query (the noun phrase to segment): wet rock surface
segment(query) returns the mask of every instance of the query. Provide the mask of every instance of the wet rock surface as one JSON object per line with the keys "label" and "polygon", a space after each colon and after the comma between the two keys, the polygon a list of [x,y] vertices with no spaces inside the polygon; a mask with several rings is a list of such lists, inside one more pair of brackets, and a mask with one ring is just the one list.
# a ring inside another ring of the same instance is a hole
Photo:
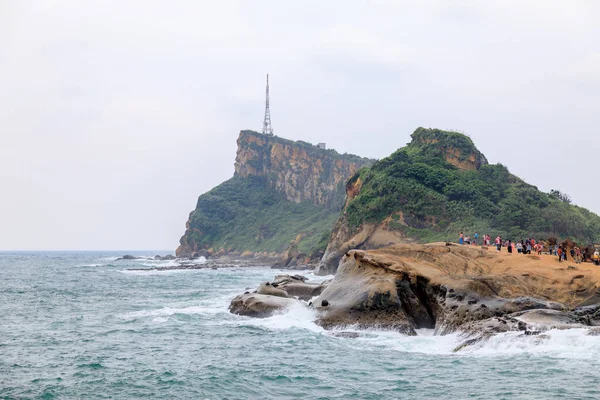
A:
{"label": "wet rock surface", "polygon": [[328,285],[328,281],[321,284],[307,283],[307,278],[301,275],[279,275],[271,282],[264,282],[260,284],[256,290],[236,296],[232,301],[229,308],[231,313],[256,317],[267,317],[284,310],[294,305],[307,306],[306,302],[319,294]]}
{"label": "wet rock surface", "polygon": [[253,317],[262,318],[269,317],[276,313],[281,312],[294,305],[299,303],[299,301],[295,299],[263,294],[253,293],[246,293],[241,295],[236,296],[232,301],[229,308],[230,312],[235,314]]}

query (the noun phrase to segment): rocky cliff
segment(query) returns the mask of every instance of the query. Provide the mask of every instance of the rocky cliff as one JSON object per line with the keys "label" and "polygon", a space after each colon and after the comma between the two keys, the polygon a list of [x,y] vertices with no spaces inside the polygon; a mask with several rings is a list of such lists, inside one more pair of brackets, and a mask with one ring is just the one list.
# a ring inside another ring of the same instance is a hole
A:
{"label": "rocky cliff", "polygon": [[235,163],[235,176],[245,178],[252,176],[262,176],[266,178],[269,185],[285,195],[287,199],[296,203],[308,201],[318,206],[334,207],[339,205],[344,196],[344,182],[361,167],[367,164],[370,160],[347,154],[342,155],[333,150],[327,150],[305,142],[288,140],[276,136],[268,135],[246,130],[241,132],[237,141],[238,146]]}
{"label": "rocky cliff", "polygon": [[328,235],[343,204],[345,193],[344,182],[362,166],[372,164],[371,160],[320,148],[305,142],[296,142],[278,137],[245,130],[240,132],[236,157],[234,177],[199,197],[195,210],[190,213],[185,233],[176,252],[179,257],[198,255],[247,254],[273,255],[284,253],[291,256],[284,262],[304,263],[325,249]]}
{"label": "rocky cliff", "polygon": [[352,249],[373,249],[397,243],[456,241],[462,230],[467,237],[476,233],[498,236],[515,241],[523,238],[576,237],[580,243],[593,243],[600,240],[600,217],[582,208],[567,203],[554,195],[542,192],[513,175],[502,164],[490,165],[485,157],[475,146],[470,138],[460,133],[432,129],[418,128],[411,136],[412,140],[407,146],[352,176],[346,186],[346,201],[343,211],[334,228],[324,255],[316,271],[319,275],[334,273],[342,256]]}

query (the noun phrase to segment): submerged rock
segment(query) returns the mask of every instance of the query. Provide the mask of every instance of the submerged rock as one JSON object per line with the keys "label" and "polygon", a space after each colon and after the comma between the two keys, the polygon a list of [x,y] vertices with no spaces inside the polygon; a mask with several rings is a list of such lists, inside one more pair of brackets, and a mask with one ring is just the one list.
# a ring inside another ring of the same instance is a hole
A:
{"label": "submerged rock", "polygon": [[330,336],[348,338],[357,338],[361,336],[360,334],[356,332],[342,331],[340,332],[330,332],[329,334]]}

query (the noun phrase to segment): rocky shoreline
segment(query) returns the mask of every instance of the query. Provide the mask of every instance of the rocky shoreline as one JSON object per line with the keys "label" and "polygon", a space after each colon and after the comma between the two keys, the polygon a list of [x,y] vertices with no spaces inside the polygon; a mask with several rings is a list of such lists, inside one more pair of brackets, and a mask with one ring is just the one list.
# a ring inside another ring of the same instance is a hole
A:
{"label": "rocky shoreline", "polygon": [[[513,331],[526,335],[540,335],[551,329],[590,328],[600,325],[600,297],[597,292],[600,275],[600,269],[590,264],[573,265],[562,263],[552,256],[523,255],[500,253],[492,249],[439,243],[426,245],[400,244],[373,251],[351,250],[341,258],[337,273],[333,279],[318,285],[306,283],[301,277],[279,276],[272,282],[262,283],[255,291],[242,294],[232,300],[230,308],[231,313],[256,317],[265,317],[283,311],[295,305],[313,308],[316,312],[316,323],[327,329],[350,327],[361,329],[371,328],[397,331],[407,335],[416,335],[416,330],[423,328],[433,329],[436,336],[459,332],[465,340],[456,350],[484,341],[499,333]],[[589,334],[596,334],[600,329],[590,329]]]}
{"label": "rocky shoreline", "polygon": [[[171,255],[150,257],[139,257],[128,255],[124,255],[115,261],[128,260],[140,260],[157,261],[155,260],[165,261],[165,260],[178,262],[177,265],[162,266],[139,268],[129,268],[130,271],[146,271],[153,270],[158,271],[202,269],[237,268],[254,267],[266,267],[279,268],[275,266],[277,258],[265,256],[246,258],[234,257],[226,255],[202,260],[197,258],[177,258]],[[299,270],[306,269],[311,269],[311,267],[305,266],[300,266],[293,269]]]}

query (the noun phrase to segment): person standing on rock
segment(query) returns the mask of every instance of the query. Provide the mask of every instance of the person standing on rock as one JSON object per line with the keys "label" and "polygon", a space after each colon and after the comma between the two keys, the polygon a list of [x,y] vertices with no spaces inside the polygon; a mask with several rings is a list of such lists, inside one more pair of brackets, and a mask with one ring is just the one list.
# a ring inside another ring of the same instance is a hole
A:
{"label": "person standing on rock", "polygon": [[464,244],[464,237],[463,232],[460,232],[459,239],[459,244],[462,245]]}
{"label": "person standing on rock", "polygon": [[500,236],[498,236],[495,240],[496,248],[497,246],[497,251],[501,251],[502,241]]}
{"label": "person standing on rock", "polygon": [[474,233],[474,237],[473,235],[474,241],[474,245],[477,245],[478,244],[478,240],[479,236],[478,233]]}
{"label": "person standing on rock", "polygon": [[579,247],[575,247],[575,250],[576,264],[580,264],[581,262],[581,249]]}
{"label": "person standing on rock", "polygon": [[557,251],[558,257],[559,262],[562,262],[562,247],[558,247]]}
{"label": "person standing on rock", "polygon": [[512,240],[508,240],[507,247],[508,253],[511,254],[512,254],[513,245],[511,241]]}

